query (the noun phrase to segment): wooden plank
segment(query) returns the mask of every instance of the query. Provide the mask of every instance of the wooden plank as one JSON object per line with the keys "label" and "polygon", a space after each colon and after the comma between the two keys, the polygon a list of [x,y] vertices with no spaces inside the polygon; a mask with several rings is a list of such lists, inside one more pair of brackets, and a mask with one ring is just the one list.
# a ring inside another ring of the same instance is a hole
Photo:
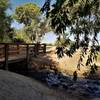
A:
{"label": "wooden plank", "polygon": [[11,59],[10,58],[8,64],[15,63],[22,61],[25,61],[27,59],[24,57],[21,58]]}
{"label": "wooden plank", "polygon": [[19,49],[20,51],[19,45],[17,45],[17,54],[19,54]]}
{"label": "wooden plank", "polygon": [[[21,61],[22,59],[26,59],[25,53],[24,55],[14,56],[10,56],[8,59],[8,64],[11,63]],[[0,59],[0,63],[1,63],[5,62],[5,58],[1,58],[3,59]]]}
{"label": "wooden plank", "polygon": [[[24,55],[26,57],[22,58],[22,59],[26,59],[27,69],[28,69],[29,62],[30,54],[32,54],[32,52],[37,55],[38,54],[41,52],[46,53],[46,44],[35,44],[31,43],[27,44],[22,43],[24,44],[14,43],[0,43],[0,56],[1,54],[0,58],[0,62],[4,62],[5,64],[5,65],[4,69],[8,70],[8,65],[11,61],[12,63],[17,61],[17,62],[21,60],[21,58],[20,59],[19,55],[22,56]],[[14,57],[15,55],[15,59]]]}
{"label": "wooden plank", "polygon": [[29,45],[27,45],[26,50],[26,65],[28,71],[29,65]]}
{"label": "wooden plank", "polygon": [[5,68],[3,69],[8,70],[8,49],[9,47],[6,43],[5,46]]}
{"label": "wooden plank", "polygon": [[46,53],[46,44],[42,44],[41,49],[42,47],[43,53]]}
{"label": "wooden plank", "polygon": [[0,45],[6,45],[4,44],[11,45],[35,45],[35,43],[0,43]]}

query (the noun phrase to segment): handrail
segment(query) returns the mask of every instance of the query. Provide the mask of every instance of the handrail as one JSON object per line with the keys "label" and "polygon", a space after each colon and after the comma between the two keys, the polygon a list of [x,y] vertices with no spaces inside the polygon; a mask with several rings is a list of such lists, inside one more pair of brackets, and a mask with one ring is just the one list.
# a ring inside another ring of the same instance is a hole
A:
{"label": "handrail", "polygon": [[41,43],[0,43],[0,45],[6,45],[4,44],[13,45],[34,45],[38,44],[43,45],[47,45],[45,43],[39,44]]}
{"label": "handrail", "polygon": [[[0,45],[4,45],[4,46],[0,48],[0,52],[2,55],[2,51],[5,59],[4,63],[5,61],[5,69],[9,70],[8,69],[8,65],[9,61],[7,60],[9,60],[9,56],[12,56],[11,53],[15,55],[18,54],[25,52],[27,65],[28,65],[29,61],[30,52],[29,54],[31,47],[32,49],[33,44],[34,46],[32,50],[33,50],[32,53],[33,51],[35,55],[38,55],[40,50],[42,50],[43,53],[46,53],[46,44],[40,44],[36,43],[38,44],[32,43],[0,43]],[[15,49],[15,47],[13,48],[10,47],[13,45],[17,46],[16,47]],[[19,50],[23,48],[27,48],[23,51],[24,50],[20,51],[22,50]],[[24,46],[26,47],[22,47],[22,45]]]}

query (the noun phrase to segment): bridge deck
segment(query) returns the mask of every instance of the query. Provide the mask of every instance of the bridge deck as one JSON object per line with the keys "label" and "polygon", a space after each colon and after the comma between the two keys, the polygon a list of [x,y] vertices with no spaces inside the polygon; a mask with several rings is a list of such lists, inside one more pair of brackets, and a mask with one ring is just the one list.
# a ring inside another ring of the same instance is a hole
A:
{"label": "bridge deck", "polygon": [[[18,62],[22,60],[26,59],[26,55],[18,55],[16,56],[10,56],[8,59],[8,63],[11,63]],[[5,62],[5,58],[3,57],[4,58],[0,58],[0,63],[1,63]]]}
{"label": "bridge deck", "polygon": [[31,56],[34,55],[38,55],[40,53],[45,53],[46,51],[46,45],[44,44],[17,44],[11,43],[13,44],[9,43],[11,44],[7,43],[0,43],[0,63],[4,63],[6,69],[6,66],[7,68],[9,63],[19,62],[26,59],[26,63],[28,64],[29,62],[30,54]]}

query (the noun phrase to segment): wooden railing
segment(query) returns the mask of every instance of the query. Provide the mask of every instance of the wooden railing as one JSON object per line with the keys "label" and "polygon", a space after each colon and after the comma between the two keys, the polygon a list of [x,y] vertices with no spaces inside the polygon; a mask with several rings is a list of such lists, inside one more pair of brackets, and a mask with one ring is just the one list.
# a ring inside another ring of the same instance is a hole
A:
{"label": "wooden railing", "polygon": [[5,63],[4,62],[5,66],[5,70],[6,69],[8,68],[9,58],[11,61],[11,57],[15,57],[15,59],[19,59],[23,57],[24,58],[26,58],[27,65],[29,62],[29,57],[31,56],[35,56],[39,54],[40,53],[46,53],[46,44],[32,44],[34,43],[26,44],[12,43],[0,43],[0,61],[4,61]]}

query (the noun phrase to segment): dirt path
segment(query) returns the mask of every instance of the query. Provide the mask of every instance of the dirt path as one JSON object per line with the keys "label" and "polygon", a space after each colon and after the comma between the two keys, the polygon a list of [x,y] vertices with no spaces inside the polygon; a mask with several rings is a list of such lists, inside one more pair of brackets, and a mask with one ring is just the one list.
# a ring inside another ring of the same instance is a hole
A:
{"label": "dirt path", "polygon": [[67,93],[64,91],[60,89],[54,89],[56,90],[49,88],[33,79],[29,78],[13,73],[6,71],[0,70],[0,100],[89,100],[87,99],[74,94],[73,96],[71,93]]}

